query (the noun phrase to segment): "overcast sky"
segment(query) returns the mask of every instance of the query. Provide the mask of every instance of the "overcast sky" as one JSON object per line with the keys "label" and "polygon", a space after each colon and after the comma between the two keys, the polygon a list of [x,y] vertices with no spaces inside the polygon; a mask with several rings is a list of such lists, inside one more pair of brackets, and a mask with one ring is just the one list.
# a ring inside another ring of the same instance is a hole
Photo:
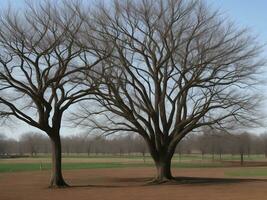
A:
{"label": "overcast sky", "polygon": [[[238,26],[244,27],[248,27],[252,29],[254,34],[258,35],[260,42],[265,43],[267,42],[267,1],[265,0],[207,0],[208,4],[212,4],[212,7],[217,8],[224,12],[226,16],[235,21]],[[33,129],[26,125],[22,124],[17,124],[10,128],[3,128],[0,132],[5,132],[8,137],[18,138],[21,133],[26,132]],[[0,0],[0,9],[5,10],[8,6],[10,4],[18,8],[22,9],[25,5],[24,0]],[[67,135],[75,133],[81,130],[66,128],[66,127],[62,129],[63,135]],[[267,103],[265,103],[266,107],[263,111],[267,113]],[[267,46],[264,54],[267,58]],[[264,92],[267,97],[267,91],[265,90]],[[104,1],[108,2],[111,0],[106,0]],[[265,129],[261,129],[262,132]],[[89,2],[89,0],[84,2]]]}

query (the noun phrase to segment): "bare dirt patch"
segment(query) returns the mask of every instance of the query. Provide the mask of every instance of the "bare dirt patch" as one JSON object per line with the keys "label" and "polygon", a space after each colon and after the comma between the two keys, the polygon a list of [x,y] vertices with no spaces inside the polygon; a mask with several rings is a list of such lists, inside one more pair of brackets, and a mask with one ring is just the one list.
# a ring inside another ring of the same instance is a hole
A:
{"label": "bare dirt patch", "polygon": [[182,178],[180,182],[163,185],[147,185],[148,181],[154,176],[154,168],[138,168],[136,169],[110,169],[72,170],[63,172],[68,183],[74,186],[73,187],[62,189],[50,189],[47,187],[50,175],[48,171],[34,172],[4,173],[0,175],[0,199],[3,200],[56,200],[81,200],[85,199],[98,200],[153,200],[175,200],[179,199],[188,200],[239,200],[261,200],[266,199],[267,193],[267,181],[263,180],[249,179],[229,179],[224,177],[225,170],[231,170],[226,168],[206,169],[178,169],[173,171],[176,176],[181,177],[196,177],[194,178]]}

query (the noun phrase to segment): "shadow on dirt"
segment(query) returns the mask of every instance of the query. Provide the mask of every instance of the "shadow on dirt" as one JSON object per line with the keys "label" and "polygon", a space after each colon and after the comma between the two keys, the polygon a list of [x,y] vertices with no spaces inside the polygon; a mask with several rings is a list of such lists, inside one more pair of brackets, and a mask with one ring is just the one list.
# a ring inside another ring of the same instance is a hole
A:
{"label": "shadow on dirt", "polygon": [[201,186],[207,185],[228,184],[233,184],[251,182],[267,182],[267,179],[248,179],[226,178],[218,178],[198,177],[176,177],[173,179],[160,182],[155,181],[151,178],[112,178],[112,181],[107,184],[100,184],[78,185],[74,185],[70,187],[84,187],[105,188],[115,188],[134,187],[153,186],[174,185],[187,185],[194,186],[192,185]]}

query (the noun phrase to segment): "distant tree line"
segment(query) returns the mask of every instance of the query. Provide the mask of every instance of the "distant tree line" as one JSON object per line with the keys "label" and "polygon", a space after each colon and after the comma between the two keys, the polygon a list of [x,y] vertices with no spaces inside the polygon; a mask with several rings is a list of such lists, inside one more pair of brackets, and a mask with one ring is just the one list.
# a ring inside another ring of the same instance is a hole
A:
{"label": "distant tree line", "polygon": [[[232,134],[221,132],[214,133],[214,132],[207,131],[200,134],[193,134],[183,139],[176,149],[176,154],[201,154],[203,158],[208,154],[212,156],[211,158],[214,159],[216,154],[216,159],[222,159],[224,154],[245,156],[244,155],[250,156],[252,154],[264,154],[267,158],[267,133],[257,135],[252,133]],[[143,139],[139,136],[129,135],[125,136],[107,137],[97,136],[93,137],[86,134],[78,134],[76,135],[62,137],[62,153],[66,155],[77,154],[84,154],[88,156],[105,154],[114,155],[121,155],[139,154],[144,155],[149,152]],[[49,138],[41,134],[32,132],[22,134],[18,140],[7,138],[4,134],[0,134],[0,156],[16,155],[23,156],[23,155],[36,156],[39,154],[47,154],[51,153]]]}
{"label": "distant tree line", "polygon": [[[148,152],[146,145],[141,137],[128,135],[124,136],[109,138],[104,137],[100,136],[90,137],[81,133],[76,135],[62,137],[62,153],[66,155],[75,154],[85,154],[89,156],[92,154],[96,155],[101,154],[114,154],[121,155],[126,154],[139,153],[144,154]],[[23,155],[34,156],[38,156],[38,154],[47,154],[51,153],[51,146],[49,140],[49,138],[39,133],[29,132],[21,135],[21,136],[18,140],[7,138],[4,134],[0,134],[0,156],[16,155],[23,156]]]}

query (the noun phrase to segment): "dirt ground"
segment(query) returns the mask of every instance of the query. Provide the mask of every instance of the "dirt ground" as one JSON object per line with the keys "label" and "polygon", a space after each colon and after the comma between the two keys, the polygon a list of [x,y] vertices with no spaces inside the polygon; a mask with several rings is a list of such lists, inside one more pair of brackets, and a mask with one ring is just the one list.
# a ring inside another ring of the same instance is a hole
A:
{"label": "dirt ground", "polygon": [[152,185],[147,183],[153,176],[155,172],[153,168],[138,168],[134,169],[105,169],[75,170],[64,171],[65,180],[74,187],[59,189],[50,189],[47,187],[50,175],[48,171],[30,172],[4,173],[0,174],[0,200],[85,200],[168,200],[257,200],[262,200],[267,199],[267,180],[261,179],[228,179],[224,178],[224,172],[231,169],[220,168],[208,169],[181,169],[173,170],[174,175],[180,177],[181,182],[164,185]]}

